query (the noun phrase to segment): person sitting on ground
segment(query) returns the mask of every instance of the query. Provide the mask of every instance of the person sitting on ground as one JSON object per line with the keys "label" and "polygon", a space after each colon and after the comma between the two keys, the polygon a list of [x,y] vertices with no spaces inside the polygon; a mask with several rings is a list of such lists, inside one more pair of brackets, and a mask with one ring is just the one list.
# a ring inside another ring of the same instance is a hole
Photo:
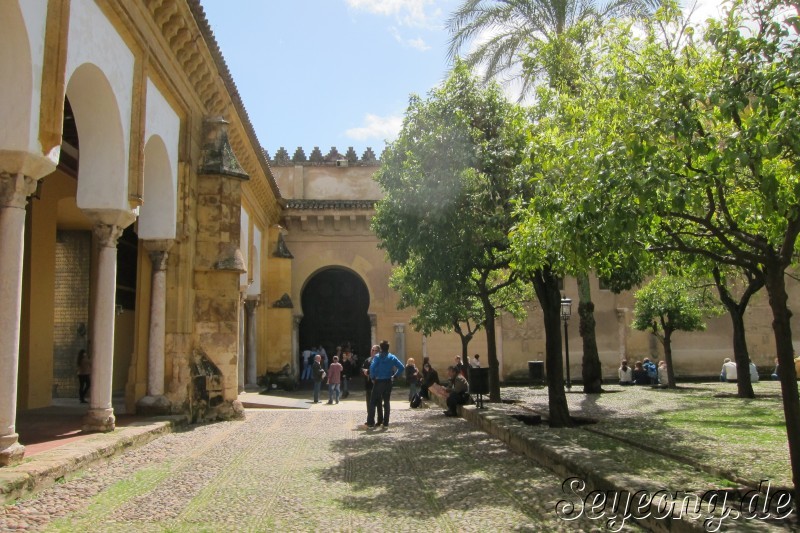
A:
{"label": "person sitting on ground", "polygon": [[481,368],[480,357],[480,355],[476,353],[470,362],[470,366],[473,368]]}
{"label": "person sitting on ground", "polygon": [[448,395],[446,401],[449,410],[444,411],[445,416],[453,417],[458,416],[457,409],[457,405],[466,405],[469,401],[469,385],[466,379],[458,370],[454,364],[448,368],[448,376],[449,380],[446,389]]}
{"label": "person sitting on ground", "polygon": [[732,362],[730,358],[725,358],[722,367],[720,375],[720,381],[723,382],[733,383],[737,382],[738,377],[737,370],[737,366],[735,362]]}
{"label": "person sitting on ground", "polygon": [[665,360],[663,360],[658,363],[657,380],[658,378],[658,387],[663,388],[667,388],[669,384],[667,364]]}
{"label": "person sitting on ground", "polygon": [[620,368],[618,370],[619,384],[624,386],[633,385],[633,373],[631,367],[628,366],[627,360],[622,360]]}
{"label": "person sitting on ground", "polygon": [[775,359],[775,367],[772,374],[771,373],[771,377],[772,381],[779,380],[779,361],[777,357]]}
{"label": "person sitting on ground", "polygon": [[633,383],[636,385],[650,385],[650,379],[647,372],[643,367],[643,362],[637,361],[634,366],[633,373],[632,371]]}
{"label": "person sitting on ground", "polygon": [[755,383],[759,382],[759,377],[758,370],[755,364],[751,361],[749,363],[749,368],[751,383]]}
{"label": "person sitting on ground", "polygon": [[409,387],[408,398],[411,402],[418,392],[420,379],[420,374],[416,366],[414,358],[409,358],[406,363],[405,372],[405,377]]}
{"label": "person sitting on ground", "polygon": [[654,385],[657,384],[657,365],[650,360],[649,358],[645,358],[642,365],[644,369],[647,373],[649,380],[650,378],[650,383]]}
{"label": "person sitting on ground", "polygon": [[423,364],[422,377],[420,388],[420,394],[424,399],[429,399],[429,388],[435,384],[439,384],[439,378],[438,373],[427,361]]}

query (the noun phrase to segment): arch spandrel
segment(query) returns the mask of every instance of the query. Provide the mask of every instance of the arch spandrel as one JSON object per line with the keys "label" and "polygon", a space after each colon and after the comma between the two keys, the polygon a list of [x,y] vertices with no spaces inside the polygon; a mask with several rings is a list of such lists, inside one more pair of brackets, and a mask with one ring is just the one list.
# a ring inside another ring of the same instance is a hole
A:
{"label": "arch spandrel", "polygon": [[67,86],[67,95],[73,110],[80,143],[80,162],[77,197],[78,206],[83,209],[108,209],[127,210],[127,155],[123,123],[115,95],[104,73],[95,64],[85,63],[75,70]]}
{"label": "arch spandrel", "polygon": [[162,239],[174,239],[176,232],[177,202],[175,187],[173,185],[173,174],[169,157],[165,143],[159,135],[153,135],[148,139],[144,152],[144,181],[143,202],[140,208],[138,231],[139,238],[147,240]]}

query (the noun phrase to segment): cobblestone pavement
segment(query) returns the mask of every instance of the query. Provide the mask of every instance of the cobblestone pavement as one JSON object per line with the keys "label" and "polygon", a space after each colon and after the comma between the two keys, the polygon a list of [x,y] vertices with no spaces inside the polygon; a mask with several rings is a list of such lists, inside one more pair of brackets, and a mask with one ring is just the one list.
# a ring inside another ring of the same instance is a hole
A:
{"label": "cobblestone pavement", "polygon": [[568,531],[600,529],[598,522],[560,522],[555,513],[555,503],[563,498],[560,478],[509,450],[503,443],[469,426],[463,419],[445,418],[438,409],[394,410],[389,429],[363,429],[364,413],[353,401],[334,406],[317,406],[311,410],[248,410],[246,420],[197,426],[164,437],[83,472],[76,477],[5,509],[0,518],[0,530],[93,531],[282,531]]}

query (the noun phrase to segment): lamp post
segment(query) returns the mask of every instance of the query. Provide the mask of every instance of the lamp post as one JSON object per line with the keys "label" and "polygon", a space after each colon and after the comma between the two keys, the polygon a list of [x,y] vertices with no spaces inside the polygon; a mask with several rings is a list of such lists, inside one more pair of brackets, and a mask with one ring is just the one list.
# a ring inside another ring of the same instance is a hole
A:
{"label": "lamp post", "polygon": [[562,295],[560,311],[561,309],[561,318],[564,323],[564,340],[566,363],[566,388],[571,390],[570,368],[568,338],[568,324],[571,314],[571,299],[566,297],[565,295]]}

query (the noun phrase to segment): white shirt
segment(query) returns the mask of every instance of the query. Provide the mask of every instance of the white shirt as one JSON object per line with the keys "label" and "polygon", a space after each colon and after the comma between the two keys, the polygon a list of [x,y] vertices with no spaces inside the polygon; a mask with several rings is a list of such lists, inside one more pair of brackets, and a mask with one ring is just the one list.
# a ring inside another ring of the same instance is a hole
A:
{"label": "white shirt", "polygon": [[474,358],[470,360],[470,366],[474,368],[481,368],[481,365],[479,360],[475,358]]}
{"label": "white shirt", "polygon": [[619,379],[620,382],[633,382],[632,369],[629,365],[625,370],[621,366],[618,371]]}
{"label": "white shirt", "polygon": [[750,372],[751,382],[755,383],[759,381],[759,377],[758,372],[756,365],[752,362],[750,362],[749,370]]}
{"label": "white shirt", "polygon": [[722,373],[724,373],[726,381],[734,381],[738,378],[736,362],[730,361],[723,364],[722,369]]}

